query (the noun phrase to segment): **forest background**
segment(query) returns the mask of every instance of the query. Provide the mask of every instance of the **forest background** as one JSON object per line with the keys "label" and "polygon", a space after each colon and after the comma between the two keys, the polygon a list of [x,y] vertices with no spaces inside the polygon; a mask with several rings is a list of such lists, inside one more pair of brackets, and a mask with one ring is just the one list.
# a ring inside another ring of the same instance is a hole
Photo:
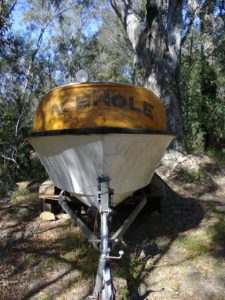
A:
{"label": "forest background", "polygon": [[[178,131],[180,144],[183,152],[196,154],[207,153],[221,159],[225,156],[225,39],[225,1],[218,0],[180,1],[147,0],[131,1],[78,0],[7,0],[0,0],[0,172],[0,194],[5,194],[20,180],[45,178],[46,174],[25,138],[32,132],[32,120],[33,114],[41,98],[52,88],[75,81],[75,74],[80,68],[88,71],[90,81],[106,81],[132,83],[151,88],[159,95],[167,109],[169,120],[169,128]],[[161,79],[166,77],[162,70],[170,74],[168,85]],[[153,76],[156,69],[160,70],[157,76]],[[153,69],[157,61],[157,68]]]}

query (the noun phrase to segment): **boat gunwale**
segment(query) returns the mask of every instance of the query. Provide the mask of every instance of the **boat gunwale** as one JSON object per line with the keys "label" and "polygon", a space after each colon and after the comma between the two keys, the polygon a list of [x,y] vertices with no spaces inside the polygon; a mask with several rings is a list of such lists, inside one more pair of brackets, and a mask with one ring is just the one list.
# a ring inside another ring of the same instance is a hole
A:
{"label": "boat gunwale", "polygon": [[82,135],[103,134],[150,134],[172,136],[176,139],[177,134],[173,132],[158,130],[152,129],[132,128],[107,127],[95,127],[91,128],[81,128],[67,129],[51,130],[36,132],[32,132],[28,137],[28,138],[33,137],[50,136],[65,135]]}
{"label": "boat gunwale", "polygon": [[93,87],[97,88],[102,87],[116,87],[127,88],[125,87],[136,89],[141,89],[151,93],[159,99],[157,100],[160,100],[158,96],[151,90],[144,87],[140,85],[135,85],[131,83],[114,82],[100,81],[88,81],[84,82],[73,82],[59,86],[57,86],[48,91],[44,96],[44,97],[50,94],[56,90],[64,89],[77,88],[88,88]]}

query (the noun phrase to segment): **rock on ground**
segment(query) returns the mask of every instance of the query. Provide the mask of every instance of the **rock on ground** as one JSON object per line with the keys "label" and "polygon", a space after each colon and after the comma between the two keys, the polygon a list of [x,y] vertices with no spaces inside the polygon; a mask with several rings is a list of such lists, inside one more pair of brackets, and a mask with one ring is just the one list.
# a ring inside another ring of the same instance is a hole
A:
{"label": "rock on ground", "polygon": [[40,215],[40,219],[44,221],[55,221],[56,217],[55,216],[52,212],[49,212],[45,211],[47,212],[42,212]]}

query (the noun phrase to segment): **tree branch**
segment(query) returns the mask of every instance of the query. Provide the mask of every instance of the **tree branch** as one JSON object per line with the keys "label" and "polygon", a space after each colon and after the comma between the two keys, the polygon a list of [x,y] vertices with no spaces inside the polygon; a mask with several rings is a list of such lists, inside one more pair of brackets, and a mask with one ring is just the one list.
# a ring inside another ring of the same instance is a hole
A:
{"label": "tree branch", "polygon": [[18,164],[15,159],[8,157],[6,157],[6,156],[2,154],[1,156],[4,160],[8,160],[14,163],[15,164],[16,164],[17,169],[21,169],[20,168]]}
{"label": "tree branch", "polygon": [[193,15],[192,16],[188,25],[188,27],[185,35],[182,37],[181,42],[181,46],[183,45],[190,31],[196,17],[199,16],[200,13],[204,5],[204,1],[201,5],[198,5],[194,11]]}
{"label": "tree branch", "polygon": [[118,17],[122,23],[125,29],[126,29],[126,19],[128,11],[129,8],[128,3],[127,3],[123,0],[110,0],[111,5],[114,10],[116,13]]}
{"label": "tree branch", "polygon": [[113,8],[123,25],[134,50],[136,51],[137,49],[140,36],[143,31],[145,27],[145,23],[140,16],[140,14],[136,12],[133,8],[133,4],[131,0],[110,0],[112,8]]}
{"label": "tree branch", "polygon": [[4,17],[7,19],[9,17],[13,10],[17,2],[17,0],[15,0],[10,9]]}

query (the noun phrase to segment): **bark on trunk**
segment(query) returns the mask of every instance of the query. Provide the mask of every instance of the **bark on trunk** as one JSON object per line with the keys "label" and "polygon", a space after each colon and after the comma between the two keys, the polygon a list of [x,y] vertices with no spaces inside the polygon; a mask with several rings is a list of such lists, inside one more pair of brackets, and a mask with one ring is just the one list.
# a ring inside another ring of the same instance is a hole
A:
{"label": "bark on trunk", "polygon": [[181,43],[182,19],[182,0],[171,0],[167,1],[159,0],[147,0],[146,9],[146,15],[143,17],[138,10],[136,5],[138,1],[124,0],[111,0],[111,4],[123,24],[135,52],[135,63],[144,80],[144,86],[154,91],[160,97],[166,108],[168,116],[168,126],[169,130],[173,131],[180,135],[182,134],[182,116],[177,74],[179,63]]}

